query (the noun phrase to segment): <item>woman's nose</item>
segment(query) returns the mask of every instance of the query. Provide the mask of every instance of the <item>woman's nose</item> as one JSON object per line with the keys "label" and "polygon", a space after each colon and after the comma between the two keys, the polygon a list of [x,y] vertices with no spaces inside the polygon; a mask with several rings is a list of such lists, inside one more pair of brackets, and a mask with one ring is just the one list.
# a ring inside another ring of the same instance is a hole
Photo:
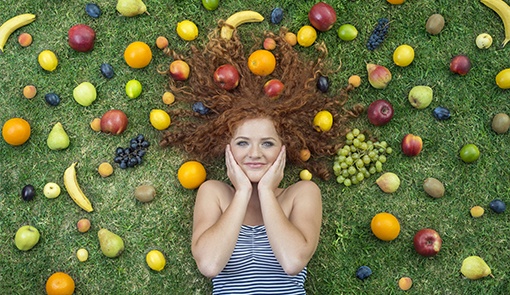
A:
{"label": "woman's nose", "polygon": [[260,148],[258,146],[254,145],[251,147],[250,148],[249,153],[249,157],[253,158],[257,158],[261,156]]}

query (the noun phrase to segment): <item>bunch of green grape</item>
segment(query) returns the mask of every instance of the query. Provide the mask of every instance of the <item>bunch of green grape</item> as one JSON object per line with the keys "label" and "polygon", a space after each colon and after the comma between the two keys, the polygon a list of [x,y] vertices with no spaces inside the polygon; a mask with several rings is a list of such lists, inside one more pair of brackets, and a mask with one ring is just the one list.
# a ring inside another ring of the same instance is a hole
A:
{"label": "bunch of green grape", "polygon": [[337,154],[334,159],[333,168],[338,183],[343,184],[348,187],[349,186],[358,184],[372,175],[382,171],[383,164],[387,161],[387,156],[393,152],[392,148],[388,146],[387,142],[383,141],[374,142],[367,139],[365,134],[361,133],[359,129],[356,128],[346,134],[346,138],[345,145],[337,151]]}

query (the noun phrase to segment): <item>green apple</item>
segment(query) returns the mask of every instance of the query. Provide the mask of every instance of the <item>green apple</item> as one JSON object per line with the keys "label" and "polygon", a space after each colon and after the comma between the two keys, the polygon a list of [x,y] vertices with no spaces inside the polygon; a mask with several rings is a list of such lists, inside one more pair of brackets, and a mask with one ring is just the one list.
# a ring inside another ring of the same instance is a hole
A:
{"label": "green apple", "polygon": [[133,79],[133,80],[128,81],[125,86],[125,91],[128,97],[132,99],[136,98],[140,95],[142,91],[142,87],[141,83],[137,80]]}
{"label": "green apple", "polygon": [[34,227],[29,225],[25,225],[25,226],[20,227],[16,233],[15,238],[15,244],[18,249],[23,251],[27,251],[31,249],[38,243],[40,236],[40,234],[38,230]]}
{"label": "green apple", "polygon": [[95,86],[89,82],[82,82],[82,83],[75,87],[73,91],[73,96],[76,102],[83,106],[88,106],[93,103],[96,99],[97,98],[97,94]]}
{"label": "green apple", "polygon": [[433,91],[431,87],[427,86],[420,85],[418,86],[414,86],[409,93],[408,98],[412,106],[418,109],[423,109],[427,107],[431,104],[433,96]]}
{"label": "green apple", "polygon": [[46,197],[51,199],[55,198],[59,196],[61,192],[61,188],[60,187],[57,183],[51,182],[50,182],[46,184],[43,189],[43,193],[45,196]]}
{"label": "green apple", "polygon": [[462,147],[459,153],[461,159],[466,163],[471,163],[475,161],[479,158],[480,154],[480,152],[478,148],[475,144],[469,143],[471,144],[467,144]]}
{"label": "green apple", "polygon": [[337,31],[337,33],[340,39],[344,41],[350,41],[354,40],[357,36],[358,34],[358,30],[351,24],[342,24]]}
{"label": "green apple", "polygon": [[52,150],[60,150],[64,149],[68,147],[70,143],[70,141],[69,137],[63,128],[62,124],[58,121],[53,127],[49,134],[47,139],[47,143],[48,147]]}

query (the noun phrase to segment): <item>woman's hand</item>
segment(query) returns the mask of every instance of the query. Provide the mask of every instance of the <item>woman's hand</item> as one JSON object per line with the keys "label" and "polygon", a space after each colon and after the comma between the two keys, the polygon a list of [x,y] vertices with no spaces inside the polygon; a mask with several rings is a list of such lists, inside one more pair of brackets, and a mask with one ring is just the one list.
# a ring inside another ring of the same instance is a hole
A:
{"label": "woman's hand", "polygon": [[286,162],[286,149],[283,145],[277,158],[273,164],[264,175],[261,179],[258,184],[258,188],[259,192],[263,190],[271,191],[275,191],[279,186],[284,176],[284,170]]}
{"label": "woman's hand", "polygon": [[227,145],[225,151],[225,158],[227,171],[227,175],[230,180],[236,191],[245,190],[249,190],[251,193],[252,186],[251,182],[247,176],[241,168],[237,163],[233,156],[230,145]]}

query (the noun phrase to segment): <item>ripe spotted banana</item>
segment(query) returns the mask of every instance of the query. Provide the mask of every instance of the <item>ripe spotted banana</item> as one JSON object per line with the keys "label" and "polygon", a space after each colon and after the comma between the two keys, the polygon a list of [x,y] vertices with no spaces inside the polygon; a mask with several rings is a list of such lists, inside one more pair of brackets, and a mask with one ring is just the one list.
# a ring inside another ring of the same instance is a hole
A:
{"label": "ripe spotted banana", "polygon": [[480,0],[481,4],[482,3],[493,10],[499,15],[503,22],[505,31],[505,38],[502,44],[502,48],[503,47],[510,41],[510,7],[507,3],[502,0]]}
{"label": "ripe spotted banana", "polygon": [[86,211],[91,213],[93,210],[92,206],[88,198],[85,196],[80,187],[77,180],[76,171],[75,167],[77,163],[75,162],[65,170],[64,175],[64,184],[67,191],[76,204]]}
{"label": "ripe spotted banana", "polygon": [[261,14],[255,11],[247,10],[243,11],[240,11],[233,14],[225,21],[225,25],[221,28],[220,36],[225,39],[229,40],[232,37],[234,29],[238,26],[245,23],[256,22],[261,22],[265,19]]}
{"label": "ripe spotted banana", "polygon": [[0,26],[0,51],[4,53],[4,47],[10,35],[16,30],[21,27],[29,24],[35,20],[36,16],[33,14],[20,14],[8,20]]}

